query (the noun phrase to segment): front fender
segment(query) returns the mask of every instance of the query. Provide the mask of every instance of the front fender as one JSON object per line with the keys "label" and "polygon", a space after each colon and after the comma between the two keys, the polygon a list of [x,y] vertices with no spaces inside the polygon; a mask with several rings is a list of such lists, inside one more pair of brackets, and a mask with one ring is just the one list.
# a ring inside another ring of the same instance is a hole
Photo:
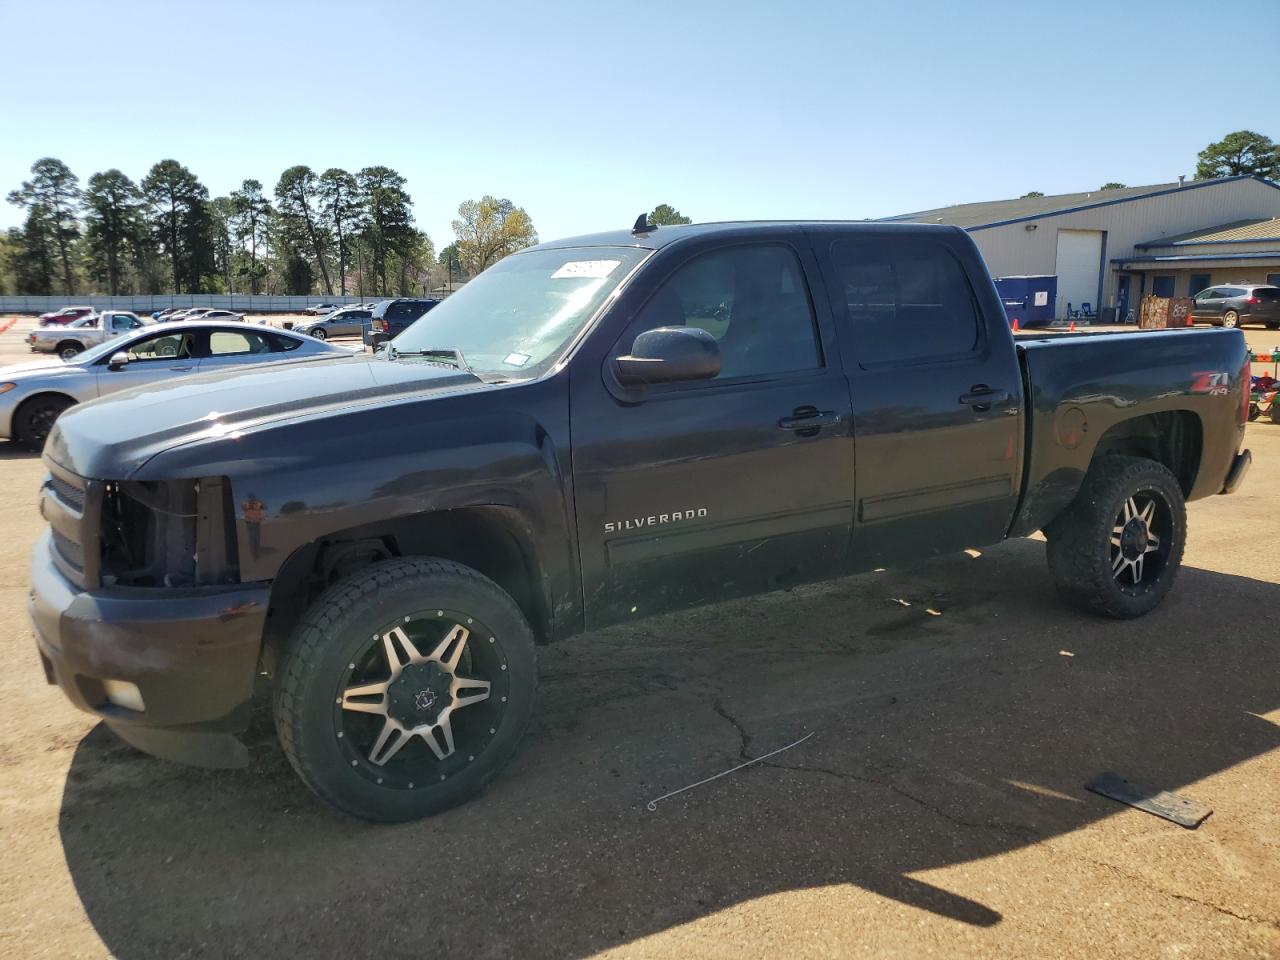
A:
{"label": "front fender", "polygon": [[231,485],[241,580],[273,580],[290,555],[335,533],[399,518],[477,506],[508,507],[522,518],[545,573],[560,595],[574,592],[576,553],[568,445],[569,430],[567,388],[561,377],[453,396],[427,397],[268,424],[244,433],[188,443],[155,456],[132,478],[139,480],[202,476],[227,476]]}

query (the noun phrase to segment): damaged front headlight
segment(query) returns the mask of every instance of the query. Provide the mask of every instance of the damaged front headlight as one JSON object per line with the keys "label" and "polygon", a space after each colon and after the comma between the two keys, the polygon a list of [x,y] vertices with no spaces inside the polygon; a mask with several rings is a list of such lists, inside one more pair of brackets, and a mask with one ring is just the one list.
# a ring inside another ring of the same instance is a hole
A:
{"label": "damaged front headlight", "polygon": [[238,578],[233,511],[229,484],[225,477],[190,480],[156,481],[116,481],[105,485],[102,519],[103,585],[174,587],[235,582]]}

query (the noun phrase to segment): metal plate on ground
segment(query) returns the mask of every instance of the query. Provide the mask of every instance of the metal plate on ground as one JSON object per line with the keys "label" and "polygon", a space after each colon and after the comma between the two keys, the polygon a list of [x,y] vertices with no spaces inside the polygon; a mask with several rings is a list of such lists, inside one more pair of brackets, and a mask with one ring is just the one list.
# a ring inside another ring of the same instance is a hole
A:
{"label": "metal plate on ground", "polygon": [[1173,822],[1190,829],[1196,828],[1212,813],[1212,809],[1202,804],[1173,793],[1133,783],[1112,772],[1105,772],[1086,785],[1086,789]]}

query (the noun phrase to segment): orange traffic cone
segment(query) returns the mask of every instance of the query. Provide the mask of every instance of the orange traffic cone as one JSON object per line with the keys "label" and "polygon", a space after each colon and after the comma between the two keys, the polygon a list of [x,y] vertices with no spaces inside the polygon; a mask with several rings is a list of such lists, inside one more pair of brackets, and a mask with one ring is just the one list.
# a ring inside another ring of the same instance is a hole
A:
{"label": "orange traffic cone", "polygon": [[1017,318],[1015,318],[1012,323],[1012,332],[1018,332],[1020,328],[1019,327],[1019,322]]}
{"label": "orange traffic cone", "polygon": [[1076,324],[1074,320],[1072,320],[1069,327],[1069,332],[1076,332]]}

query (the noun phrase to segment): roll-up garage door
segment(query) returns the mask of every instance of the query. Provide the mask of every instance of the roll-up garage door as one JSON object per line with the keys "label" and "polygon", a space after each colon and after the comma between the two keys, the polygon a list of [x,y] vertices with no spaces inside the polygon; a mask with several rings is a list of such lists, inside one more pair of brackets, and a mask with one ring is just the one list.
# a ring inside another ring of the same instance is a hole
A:
{"label": "roll-up garage door", "polygon": [[1059,229],[1057,236],[1057,252],[1056,269],[1058,280],[1056,317],[1065,318],[1067,302],[1077,311],[1084,302],[1090,303],[1096,311],[1099,306],[1099,285],[1104,233],[1102,231],[1068,230]]}

